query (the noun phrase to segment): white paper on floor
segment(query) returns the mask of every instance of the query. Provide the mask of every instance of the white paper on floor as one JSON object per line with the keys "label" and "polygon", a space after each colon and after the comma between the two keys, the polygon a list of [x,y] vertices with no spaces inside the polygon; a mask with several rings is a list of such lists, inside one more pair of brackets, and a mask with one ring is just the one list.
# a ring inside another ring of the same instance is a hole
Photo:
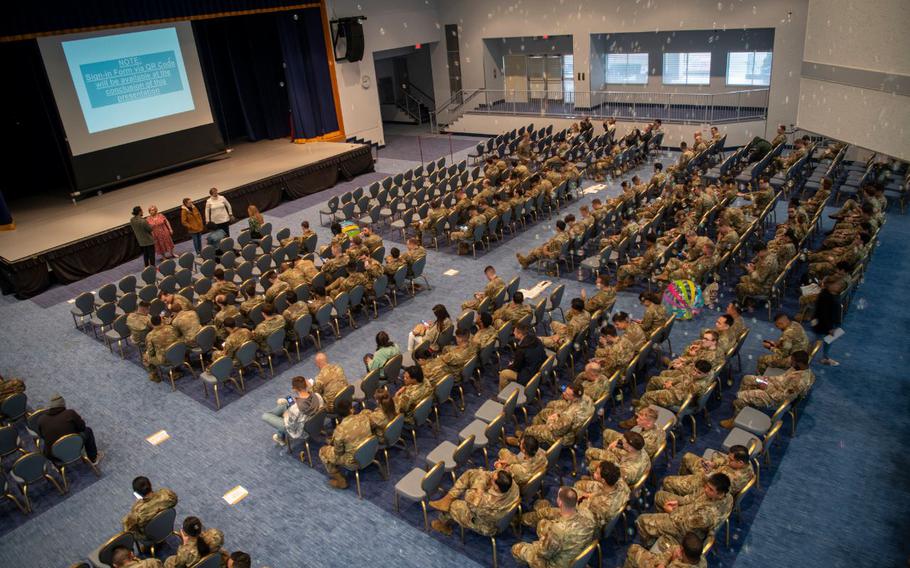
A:
{"label": "white paper on floor", "polygon": [[448,269],[450,270],[446,270],[443,274],[447,276],[454,276],[458,274],[460,270],[452,269]]}
{"label": "white paper on floor", "polygon": [[170,438],[170,436],[164,429],[153,434],[146,438],[149,443],[156,446],[159,445]]}
{"label": "white paper on floor", "polygon": [[239,485],[224,494],[223,498],[229,505],[234,505],[243,499],[248,495],[248,491],[242,486]]}

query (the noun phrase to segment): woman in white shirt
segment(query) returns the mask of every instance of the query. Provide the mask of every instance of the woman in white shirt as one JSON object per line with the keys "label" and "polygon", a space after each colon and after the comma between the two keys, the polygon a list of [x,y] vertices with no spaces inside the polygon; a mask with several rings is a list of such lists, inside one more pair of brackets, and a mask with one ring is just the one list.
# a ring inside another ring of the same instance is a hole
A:
{"label": "woman in white shirt", "polygon": [[209,192],[210,198],[206,201],[205,212],[205,218],[206,224],[210,223],[214,225],[216,230],[219,229],[224,230],[225,236],[229,236],[229,226],[233,219],[233,214],[230,204],[227,199],[219,195],[217,188],[212,187]]}

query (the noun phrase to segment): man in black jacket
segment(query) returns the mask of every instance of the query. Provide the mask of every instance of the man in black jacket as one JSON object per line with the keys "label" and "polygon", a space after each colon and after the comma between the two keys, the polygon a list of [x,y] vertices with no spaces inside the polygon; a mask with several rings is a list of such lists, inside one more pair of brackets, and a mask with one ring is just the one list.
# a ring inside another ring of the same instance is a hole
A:
{"label": "man in black jacket", "polygon": [[515,328],[513,332],[517,342],[514,358],[510,365],[499,373],[499,386],[500,392],[509,382],[517,382],[524,385],[538,372],[546,358],[546,354],[544,346],[540,339],[533,332],[529,325],[519,324]]}
{"label": "man in black jacket", "polygon": [[44,452],[46,456],[51,457],[51,449],[55,442],[66,435],[76,433],[82,437],[86,455],[93,465],[97,465],[103,456],[97,449],[94,436],[91,428],[87,427],[84,421],[76,411],[66,408],[65,401],[61,395],[55,394],[50,401],[48,410],[39,418],[38,425],[39,434],[44,441]]}

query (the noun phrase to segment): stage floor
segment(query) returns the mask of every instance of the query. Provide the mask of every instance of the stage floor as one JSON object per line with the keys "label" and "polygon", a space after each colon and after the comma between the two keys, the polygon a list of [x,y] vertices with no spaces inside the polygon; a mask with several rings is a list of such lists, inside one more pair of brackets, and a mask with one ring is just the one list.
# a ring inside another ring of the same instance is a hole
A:
{"label": "stage floor", "polygon": [[290,170],[301,167],[348,152],[361,146],[357,144],[325,142],[293,144],[284,139],[236,145],[226,157],[207,163],[79,201],[74,204],[65,196],[40,195],[10,204],[16,226],[16,231],[0,232],[0,258],[12,262],[128,224],[133,206],[141,205],[146,212],[151,204],[163,211],[179,206],[185,196],[195,201],[206,197],[211,186],[225,191]]}

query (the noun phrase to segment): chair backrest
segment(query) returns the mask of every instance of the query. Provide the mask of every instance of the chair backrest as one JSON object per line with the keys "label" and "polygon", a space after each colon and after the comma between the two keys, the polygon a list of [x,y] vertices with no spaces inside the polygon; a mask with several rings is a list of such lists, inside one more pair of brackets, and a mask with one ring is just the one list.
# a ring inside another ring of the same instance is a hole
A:
{"label": "chair backrest", "polygon": [[40,419],[50,408],[39,408],[29,414],[26,420],[26,427],[29,432],[32,436],[39,436],[38,423]]}
{"label": "chair backrest", "polygon": [[7,455],[17,450],[20,440],[16,428],[13,426],[4,426],[0,428],[0,457]]}
{"label": "chair backrest", "polygon": [[457,446],[453,452],[453,461],[455,462],[456,468],[467,463],[467,462],[474,450],[475,435],[471,434]]}
{"label": "chair backrest", "polygon": [[425,493],[428,498],[432,495],[435,494],[445,474],[445,464],[443,461],[439,461],[428,470],[421,481],[421,488]]}
{"label": "chair backrest", "polygon": [[146,541],[156,543],[163,542],[174,530],[176,515],[176,510],[173,508],[168,508],[158,512],[149,522],[145,524],[142,530],[146,538]]}
{"label": "chair backrest", "polygon": [[0,400],[0,416],[4,416],[8,419],[17,419],[25,414],[27,409],[27,395],[24,393],[15,393]]}
{"label": "chair backrest", "polygon": [[553,292],[550,294],[549,299],[550,310],[554,309],[560,306],[563,296],[565,289],[565,285],[561,284],[555,288]]}
{"label": "chair backrest", "polygon": [[485,428],[485,435],[487,439],[488,446],[492,447],[498,444],[503,434],[504,424],[507,418],[506,413],[502,412],[494,418]]}
{"label": "chair backrest", "polygon": [[134,292],[136,288],[136,283],[137,281],[135,275],[128,275],[121,278],[118,282],[118,287],[121,292],[126,293]]}
{"label": "chair backrest", "polygon": [[397,354],[388,360],[383,367],[382,376],[388,381],[396,381],[400,374],[403,360],[403,356],[401,354]]}
{"label": "chair backrest", "polygon": [[519,393],[517,389],[511,392],[503,405],[503,412],[509,420],[513,416],[517,403]]}
{"label": "chair backrest", "polygon": [[321,327],[325,325],[329,321],[331,317],[331,313],[334,307],[332,303],[327,303],[318,309],[315,317],[317,324]]}
{"label": "chair backrest", "polygon": [[438,404],[448,400],[455,383],[454,375],[449,374],[437,383],[434,394],[435,400]]}
{"label": "chair backrest", "polygon": [[168,365],[175,366],[183,363],[186,357],[186,351],[187,349],[186,344],[181,341],[176,341],[167,348],[165,352],[165,359]]}
{"label": "chair backrest", "polygon": [[221,553],[219,552],[214,552],[197,561],[199,562],[193,564],[193,568],[220,568],[222,560]]}
{"label": "chair backrest", "polygon": [[588,564],[598,545],[598,541],[595,540],[579,553],[570,565],[570,568],[585,568]]}
{"label": "chair backrest", "polygon": [[286,331],[284,327],[277,329],[268,335],[266,339],[266,343],[268,346],[271,353],[278,353],[284,350],[284,346],[286,335]]}
{"label": "chair backrest", "polygon": [[215,327],[211,325],[204,325],[197,333],[193,339],[193,341],[205,354],[212,349],[217,335],[217,331]]}
{"label": "chair backrest", "polygon": [[371,436],[363,441],[354,449],[354,460],[360,468],[363,468],[370,464],[374,459],[379,447],[379,439],[375,436]]}
{"label": "chair backrest", "polygon": [[11,473],[22,480],[26,483],[32,483],[42,478],[45,473],[45,469],[48,462],[47,458],[41,453],[37,452],[30,452],[17,459],[12,466]]}
{"label": "chair backrest", "polygon": [[132,533],[126,532],[122,532],[109,539],[105,544],[100,547],[98,557],[102,564],[109,566],[112,565],[112,558],[113,552],[116,548],[123,547],[133,550],[135,546],[135,539]]}
{"label": "chair backrest", "polygon": [[451,325],[447,325],[439,334],[436,342],[438,346],[443,347],[450,344],[454,341],[455,328]]}
{"label": "chair backrest", "polygon": [[404,423],[404,415],[398,414],[395,418],[390,421],[383,430],[383,437],[382,441],[385,447],[389,447],[393,446],[401,439]]}
{"label": "chair backrest", "polygon": [[346,401],[349,403],[353,403],[354,389],[354,385],[349,384],[341,390],[335,397],[333,405],[337,405],[340,401]]}
{"label": "chair backrest", "polygon": [[325,415],[326,413],[324,408],[322,408],[304,422],[304,430],[311,441],[318,439],[321,435],[325,420]]}
{"label": "chair backrest", "polygon": [[114,283],[110,283],[103,286],[97,290],[97,297],[104,302],[115,302],[117,298],[117,287]]}
{"label": "chair backrest", "polygon": [[412,414],[413,416],[415,426],[419,426],[427,421],[432,410],[433,406],[433,397],[431,396],[419,402],[415,407]]}
{"label": "chair backrest", "polygon": [[254,341],[246,341],[239,347],[235,353],[235,358],[240,366],[243,367],[252,364],[255,359],[258,346]]}
{"label": "chair backrest", "polygon": [[513,326],[512,321],[506,321],[500,328],[497,332],[497,341],[501,349],[507,346],[512,336]]}
{"label": "chair backrest", "polygon": [[364,400],[368,400],[372,398],[379,385],[380,373],[380,369],[372,369],[359,382],[360,389],[364,396]]}
{"label": "chair backrest", "polygon": [[207,371],[216,378],[219,383],[227,379],[231,374],[233,367],[233,360],[227,356],[221,356],[211,363]]}
{"label": "chair backrest", "polygon": [[546,450],[546,454],[548,465],[548,470],[554,467],[557,463],[560,455],[562,451],[563,447],[561,440],[557,440]]}
{"label": "chair backrest", "polygon": [[359,284],[351,289],[348,293],[349,297],[349,307],[358,306],[362,303],[365,292],[365,287]]}
{"label": "chair backrest", "polygon": [[522,502],[526,502],[533,498],[537,495],[541,488],[544,476],[546,472],[542,471],[535,474],[525,483],[524,487],[520,487],[520,494]]}
{"label": "chair backrest", "polygon": [[299,340],[309,335],[312,327],[312,317],[308,312],[298,317],[294,322],[294,330],[296,335]]}
{"label": "chair backrest", "polygon": [[84,446],[84,440],[79,434],[73,433],[64,436],[58,439],[51,448],[51,454],[57,461],[66,464],[71,463],[80,459]]}

